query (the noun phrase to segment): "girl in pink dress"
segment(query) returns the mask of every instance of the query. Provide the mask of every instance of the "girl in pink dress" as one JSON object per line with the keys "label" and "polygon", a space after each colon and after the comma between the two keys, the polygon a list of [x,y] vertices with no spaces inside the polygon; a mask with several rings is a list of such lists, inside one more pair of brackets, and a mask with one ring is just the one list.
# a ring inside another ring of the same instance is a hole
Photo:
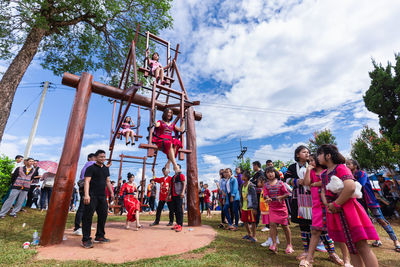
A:
{"label": "girl in pink dress", "polygon": [[[312,214],[311,237],[309,248],[306,258],[301,260],[299,267],[306,267],[311,266],[311,261],[313,263],[314,253],[319,241],[322,240],[329,254],[329,258],[335,263],[339,265],[344,265],[344,263],[335,252],[335,248],[333,240],[328,236],[326,225],[326,208],[322,204],[320,197],[320,192],[322,184],[320,177],[320,175],[324,170],[323,166],[320,165],[315,154],[311,154],[309,158],[310,161],[304,177],[304,185],[309,186],[311,191],[312,201]],[[350,264],[350,256],[345,248],[343,252],[346,264]]]}
{"label": "girl in pink dress", "polygon": [[185,123],[184,119],[180,128],[174,123],[172,121],[173,116],[173,112],[170,108],[166,108],[163,113],[162,120],[157,121],[155,125],[155,130],[152,142],[157,145],[158,149],[162,150],[167,156],[168,160],[165,167],[168,172],[171,162],[172,162],[175,172],[180,172],[180,169],[177,164],[175,159],[177,155],[179,150],[182,146],[181,142],[179,139],[172,137],[173,132],[175,131],[179,132],[183,132],[185,128]]}
{"label": "girl in pink dress", "polygon": [[162,66],[160,62],[159,61],[159,55],[156,51],[152,56],[150,60],[148,57],[148,64],[151,70],[152,75],[156,78],[156,83],[160,82],[163,86],[165,84],[164,77],[164,69],[170,68],[170,64],[169,64],[164,68]]}
{"label": "girl in pink dress", "polygon": [[136,185],[133,183],[134,179],[134,175],[130,173],[128,173],[128,182],[123,185],[120,191],[120,196],[124,196],[124,206],[128,212],[127,217],[125,228],[128,229],[130,228],[129,223],[131,222],[135,222],[136,220],[136,232],[140,227],[141,229],[141,226],[139,222],[139,213],[141,204],[137,198],[138,198],[138,191]]}
{"label": "girl in pink dress", "polygon": [[290,254],[294,252],[291,242],[291,234],[290,230],[288,226],[288,211],[284,199],[290,196],[283,182],[279,178],[279,173],[272,167],[268,167],[265,172],[267,176],[268,181],[264,184],[263,191],[264,197],[267,202],[269,206],[269,211],[270,233],[272,240],[273,244],[268,248],[275,253],[277,253],[277,225],[280,224],[284,230],[287,244],[286,250],[286,254]]}
{"label": "girl in pink dress", "polygon": [[[130,144],[132,140],[132,147],[134,144],[134,139],[135,132],[130,128],[132,127],[136,126],[135,125],[132,120],[130,116],[127,116],[121,125],[122,131],[121,129],[121,134],[126,137],[126,145]],[[129,141],[129,136],[131,139],[131,141]]]}
{"label": "girl in pink dress", "polygon": [[[377,267],[378,263],[376,256],[371,250],[368,245],[367,240],[380,240],[372,223],[361,204],[352,196],[356,188],[353,175],[349,169],[344,165],[345,159],[339,152],[335,145],[327,144],[319,147],[317,152],[319,163],[328,169],[321,173],[322,186],[321,195],[322,201],[327,207],[327,227],[329,235],[337,244],[346,243],[348,249],[351,257],[351,263],[356,267],[360,266]],[[326,189],[326,187],[334,175],[343,181],[344,187],[340,194],[336,194]]]}

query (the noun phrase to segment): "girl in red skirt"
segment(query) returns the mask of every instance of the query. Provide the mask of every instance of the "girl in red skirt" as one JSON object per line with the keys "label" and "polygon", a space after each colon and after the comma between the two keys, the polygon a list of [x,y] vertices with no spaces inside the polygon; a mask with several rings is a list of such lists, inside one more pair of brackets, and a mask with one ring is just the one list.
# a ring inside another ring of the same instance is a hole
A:
{"label": "girl in red skirt", "polygon": [[133,182],[135,178],[133,174],[129,173],[128,174],[128,182],[123,185],[120,192],[120,196],[124,196],[124,205],[127,211],[128,211],[126,224],[124,228],[128,229],[131,227],[129,226],[130,222],[132,222],[136,221],[136,232],[140,228],[142,227],[141,226],[139,222],[139,213],[141,204],[140,203],[137,198],[138,196],[138,191],[136,186]]}
{"label": "girl in red skirt", "polygon": [[158,149],[163,151],[167,156],[168,160],[165,167],[168,172],[171,162],[172,162],[174,170],[177,173],[181,171],[175,160],[179,150],[182,146],[181,141],[178,139],[171,136],[174,131],[179,132],[183,132],[185,128],[185,121],[183,120],[181,127],[176,126],[176,124],[172,122],[173,115],[173,111],[167,107],[162,114],[162,120],[157,121],[155,125],[156,129],[152,141],[157,145]]}

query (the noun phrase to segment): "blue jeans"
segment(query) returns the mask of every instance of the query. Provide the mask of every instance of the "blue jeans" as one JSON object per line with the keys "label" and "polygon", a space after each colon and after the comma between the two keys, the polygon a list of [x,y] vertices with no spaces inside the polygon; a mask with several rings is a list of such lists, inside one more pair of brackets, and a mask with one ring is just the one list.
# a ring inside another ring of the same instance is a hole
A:
{"label": "blue jeans", "polygon": [[238,227],[239,217],[239,211],[240,201],[238,200],[234,200],[236,201],[230,202],[226,201],[223,210],[230,226],[232,226],[233,222],[232,218],[231,218],[229,210],[231,205],[232,205],[233,209],[233,215],[235,218],[235,226]]}
{"label": "blue jeans", "polygon": [[[48,207],[50,200],[52,191],[52,187],[43,187],[41,190],[40,203],[40,207],[41,209],[48,208]],[[46,199],[47,201],[47,208],[46,205]]]}

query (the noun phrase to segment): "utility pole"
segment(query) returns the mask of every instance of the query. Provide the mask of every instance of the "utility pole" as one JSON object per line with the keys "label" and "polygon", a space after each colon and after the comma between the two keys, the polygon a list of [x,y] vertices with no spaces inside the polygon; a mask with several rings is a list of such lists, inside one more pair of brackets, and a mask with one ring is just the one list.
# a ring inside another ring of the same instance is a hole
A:
{"label": "utility pole", "polygon": [[237,155],[237,159],[241,159],[243,164],[244,161],[244,154],[246,153],[247,149],[247,147],[242,147],[242,143],[240,138],[240,140],[241,153],[238,157]]}
{"label": "utility pole", "polygon": [[33,140],[35,136],[38,124],[42,110],[46,94],[49,84],[49,83],[47,80],[44,84],[42,93],[39,105],[37,110],[32,128],[30,134],[26,147],[24,155],[24,158],[30,157],[29,156],[32,145]]}

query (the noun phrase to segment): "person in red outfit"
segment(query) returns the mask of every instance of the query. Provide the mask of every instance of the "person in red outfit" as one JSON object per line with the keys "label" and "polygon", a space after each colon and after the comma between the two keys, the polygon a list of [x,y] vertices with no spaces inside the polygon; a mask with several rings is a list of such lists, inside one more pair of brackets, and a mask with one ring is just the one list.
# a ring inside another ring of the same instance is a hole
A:
{"label": "person in red outfit", "polygon": [[[156,218],[154,222],[150,224],[150,226],[154,226],[159,224],[160,219],[162,210],[164,210],[163,209],[166,202],[169,210],[169,222],[166,226],[172,226],[173,224],[174,216],[171,198],[168,198],[168,194],[171,186],[171,178],[172,177],[168,176],[169,172],[165,167],[162,170],[164,176],[160,178],[153,178],[154,182],[159,183],[160,183],[159,201],[158,204],[156,214]],[[154,172],[153,175],[154,177]]]}
{"label": "person in red outfit", "polygon": [[162,120],[157,121],[155,125],[155,130],[152,142],[157,145],[158,149],[162,150],[167,156],[168,160],[165,167],[169,172],[170,163],[172,162],[174,170],[177,174],[181,171],[177,164],[175,159],[177,155],[180,148],[182,148],[182,144],[180,140],[171,136],[174,131],[179,132],[183,132],[185,128],[185,123],[184,119],[180,128],[174,123],[172,121],[173,116],[173,112],[170,108],[166,108],[163,113]]}
{"label": "person in red outfit", "polygon": [[[171,229],[177,231],[175,232],[180,232],[182,231],[183,219],[183,200],[185,192],[186,184],[185,176],[181,173],[179,172],[174,175],[171,181],[171,189],[169,192],[169,197],[172,197],[172,205],[176,218],[176,222],[177,224],[172,228]],[[179,170],[181,166],[178,164]]]}
{"label": "person in red outfit", "polygon": [[204,189],[205,187],[204,194],[204,199],[205,207],[207,211],[207,218],[211,218],[212,216],[211,217],[210,203],[210,199],[211,193],[209,189],[208,188],[208,184],[204,184]]}
{"label": "person in red outfit", "polygon": [[136,220],[136,232],[141,226],[139,220],[140,203],[138,199],[137,200],[138,194],[137,185],[133,182],[135,177],[132,173],[128,173],[128,182],[123,185],[120,191],[120,196],[124,196],[124,205],[127,211],[128,211],[126,224],[124,228],[129,229],[130,227],[130,222],[135,222]]}

